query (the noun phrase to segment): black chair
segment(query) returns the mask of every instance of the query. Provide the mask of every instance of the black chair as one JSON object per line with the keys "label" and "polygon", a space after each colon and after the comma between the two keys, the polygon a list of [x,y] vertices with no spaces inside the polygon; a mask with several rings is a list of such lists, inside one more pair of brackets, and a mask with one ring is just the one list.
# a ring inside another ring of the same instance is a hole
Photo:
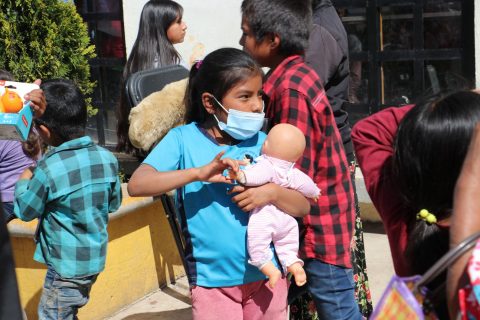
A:
{"label": "black chair", "polygon": [[126,82],[126,94],[132,107],[136,106],[142,100],[153,92],[160,91],[163,87],[172,82],[178,81],[188,77],[189,71],[184,67],[180,65],[172,65],[164,67],[136,72],[130,75]]}
{"label": "black chair", "polygon": [[[134,107],[150,94],[161,90],[169,83],[181,80],[188,77],[189,71],[182,66],[178,65],[169,66],[133,73],[126,81],[126,95],[131,106]],[[185,248],[186,244],[181,232],[181,224],[178,217],[183,209],[181,205],[176,206],[174,198],[177,193],[171,194],[164,194],[159,197],[160,198],[176,243],[183,265],[187,271],[185,259]]]}

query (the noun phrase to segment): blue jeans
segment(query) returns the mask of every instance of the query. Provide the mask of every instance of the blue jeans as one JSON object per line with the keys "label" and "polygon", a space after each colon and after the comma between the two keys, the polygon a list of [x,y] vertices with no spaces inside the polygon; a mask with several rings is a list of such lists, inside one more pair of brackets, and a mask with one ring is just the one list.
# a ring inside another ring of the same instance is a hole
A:
{"label": "blue jeans", "polygon": [[314,300],[316,306],[319,319],[352,320],[363,319],[362,315],[360,311],[354,295],[354,282],[352,269],[344,268],[329,264],[313,259],[307,259],[304,266],[307,276],[307,284],[302,287],[298,287],[292,282],[289,292],[288,300],[290,304],[297,297],[308,289]]}
{"label": "blue jeans", "polygon": [[16,218],[17,217],[13,214],[14,208],[13,202],[2,202],[1,204],[3,207],[4,217],[5,223],[9,223],[12,220]]}
{"label": "blue jeans", "polygon": [[38,309],[39,320],[69,320],[78,319],[77,317],[78,309],[85,305],[88,301],[91,288],[97,278],[98,274],[91,276],[75,278],[63,278],[50,267],[48,267],[44,285]]}

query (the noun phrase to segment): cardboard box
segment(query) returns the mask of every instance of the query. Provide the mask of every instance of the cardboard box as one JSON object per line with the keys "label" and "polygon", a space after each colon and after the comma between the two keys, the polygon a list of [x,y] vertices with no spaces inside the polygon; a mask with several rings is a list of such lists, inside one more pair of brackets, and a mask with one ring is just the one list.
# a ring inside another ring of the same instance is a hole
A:
{"label": "cardboard box", "polygon": [[17,113],[0,113],[0,139],[5,140],[26,140],[28,136],[32,123],[33,117],[33,113],[30,106],[30,102],[23,99],[24,95],[37,88],[37,85],[30,83],[26,83],[7,81],[0,80],[0,98],[5,91],[5,88],[9,88],[10,91],[15,91],[21,98],[24,105],[22,109]]}
{"label": "cardboard box", "polygon": [[33,117],[33,113],[30,106],[30,102],[27,102],[22,109],[17,113],[0,113],[0,139],[5,140],[26,140],[28,136],[31,126]]}

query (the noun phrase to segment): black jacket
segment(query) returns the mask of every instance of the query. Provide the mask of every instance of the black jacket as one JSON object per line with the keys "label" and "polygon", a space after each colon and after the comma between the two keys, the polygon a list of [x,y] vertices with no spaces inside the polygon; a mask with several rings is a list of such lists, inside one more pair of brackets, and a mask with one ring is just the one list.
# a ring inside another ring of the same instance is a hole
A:
{"label": "black jacket", "polygon": [[342,22],[330,0],[320,0],[314,9],[313,14],[313,27],[310,34],[309,45],[305,53],[305,61],[309,65],[317,72],[322,81],[330,103],[333,110],[337,126],[341,134],[343,143],[347,154],[353,152],[353,148],[351,148],[351,129],[348,120],[348,113],[344,110],[345,104],[348,100],[349,82],[349,72],[348,41],[347,34]]}
{"label": "black jacket", "polygon": [[23,318],[19,298],[13,259],[12,252],[9,239],[9,235],[4,220],[4,215],[1,203],[0,201],[0,320],[22,320]]}

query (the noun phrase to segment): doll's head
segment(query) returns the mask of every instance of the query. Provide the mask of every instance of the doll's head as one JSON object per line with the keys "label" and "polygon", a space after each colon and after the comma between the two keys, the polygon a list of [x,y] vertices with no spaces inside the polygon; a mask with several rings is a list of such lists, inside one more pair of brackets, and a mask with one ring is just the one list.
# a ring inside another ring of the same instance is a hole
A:
{"label": "doll's head", "polygon": [[302,131],[294,126],[286,123],[282,123],[274,126],[270,131],[262,147],[262,154],[287,161],[292,162],[296,162],[303,154],[306,144],[305,137]]}

